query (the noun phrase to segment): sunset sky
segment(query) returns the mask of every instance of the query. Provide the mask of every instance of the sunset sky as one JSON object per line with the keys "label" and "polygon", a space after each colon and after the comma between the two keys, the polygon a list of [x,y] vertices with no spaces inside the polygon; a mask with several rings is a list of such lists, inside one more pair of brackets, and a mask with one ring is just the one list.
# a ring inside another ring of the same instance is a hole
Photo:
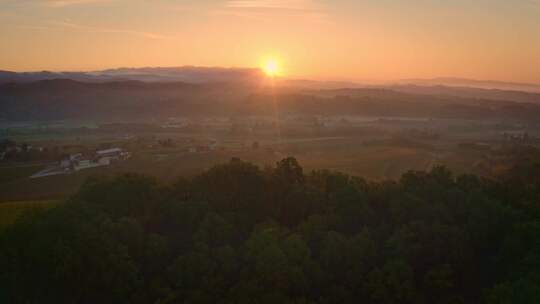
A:
{"label": "sunset sky", "polygon": [[0,70],[26,71],[45,70],[94,70],[118,67],[169,66],[195,65],[200,66],[257,67],[269,58],[275,58],[285,76],[302,78],[348,80],[378,80],[448,76],[540,83],[540,0],[233,0],[0,0]]}

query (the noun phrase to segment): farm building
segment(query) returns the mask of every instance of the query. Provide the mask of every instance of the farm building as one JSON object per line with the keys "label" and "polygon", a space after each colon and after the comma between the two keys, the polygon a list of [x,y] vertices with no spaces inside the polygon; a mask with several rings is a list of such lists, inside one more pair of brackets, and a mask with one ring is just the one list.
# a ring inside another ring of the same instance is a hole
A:
{"label": "farm building", "polygon": [[94,156],[98,159],[103,158],[108,158],[112,160],[118,160],[127,159],[131,156],[130,152],[124,151],[123,149],[119,148],[113,148],[109,149],[101,150],[96,151],[96,155]]}

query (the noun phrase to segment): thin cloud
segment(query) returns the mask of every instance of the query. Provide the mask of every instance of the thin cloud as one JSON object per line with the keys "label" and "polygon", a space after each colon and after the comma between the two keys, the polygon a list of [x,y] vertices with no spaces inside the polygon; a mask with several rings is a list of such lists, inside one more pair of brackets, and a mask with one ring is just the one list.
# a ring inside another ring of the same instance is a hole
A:
{"label": "thin cloud", "polygon": [[220,15],[229,16],[262,21],[272,21],[277,16],[290,16],[318,23],[328,23],[330,20],[327,8],[319,2],[315,0],[228,0],[221,8],[209,12],[213,15]]}
{"label": "thin cloud", "polygon": [[116,0],[44,0],[45,4],[50,7],[63,7],[77,5],[90,4],[101,3],[112,2]]}
{"label": "thin cloud", "polygon": [[107,3],[116,1],[118,0],[0,0],[0,4],[5,3],[3,4],[20,5],[37,5],[55,8],[59,8],[78,5],[85,5],[103,3]]}
{"label": "thin cloud", "polygon": [[225,6],[228,8],[251,9],[280,9],[287,10],[310,11],[321,10],[322,6],[316,2],[312,0],[228,0]]}
{"label": "thin cloud", "polygon": [[70,22],[62,21],[50,21],[47,25],[43,26],[43,25],[38,26],[30,25],[20,25],[16,27],[29,30],[46,31],[68,31],[90,33],[117,34],[123,34],[135,36],[144,38],[149,39],[171,39],[175,37],[150,32],[130,30],[107,28],[98,27],[92,26],[82,25]]}
{"label": "thin cloud", "polygon": [[61,21],[54,21],[53,24],[69,29],[84,31],[92,33],[104,33],[121,34],[125,34],[139,36],[146,38],[153,39],[168,39],[172,38],[172,37],[155,33],[143,31],[125,30],[121,29],[105,28],[83,25],[77,24],[69,22]]}

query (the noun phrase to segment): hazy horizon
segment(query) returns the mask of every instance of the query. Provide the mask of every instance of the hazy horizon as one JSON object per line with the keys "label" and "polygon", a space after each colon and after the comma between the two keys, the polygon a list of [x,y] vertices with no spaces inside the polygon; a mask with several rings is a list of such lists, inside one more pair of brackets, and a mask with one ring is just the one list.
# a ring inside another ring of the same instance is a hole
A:
{"label": "hazy horizon", "polygon": [[[450,75],[446,75],[436,76],[428,78],[414,77],[394,79],[380,79],[366,78],[354,79],[335,77],[297,77],[287,75],[278,77],[280,79],[294,81],[305,81],[347,83],[359,85],[387,85],[397,83],[406,83],[409,81],[453,81],[490,82],[506,84],[539,86],[540,82],[529,82],[513,81],[498,79],[487,79],[467,78]],[[106,71],[111,71],[129,69],[137,70],[141,69],[182,69],[186,68],[203,69],[243,70],[258,70],[264,74],[264,68],[255,66],[251,67],[239,66],[206,66],[184,65],[179,66],[138,66],[134,67],[128,66],[122,66],[112,67],[96,70],[55,70],[51,69],[37,70],[8,70],[0,69],[0,72],[17,73],[81,73],[94,74],[102,73]]]}
{"label": "hazy horizon", "polygon": [[271,58],[279,63],[280,74],[289,78],[359,81],[366,80],[386,81],[400,79],[449,77],[532,83],[540,83],[540,40],[534,37],[540,37],[540,3],[535,0],[503,1],[494,0],[440,2],[431,0],[399,1],[363,1],[341,0],[332,2],[319,0],[207,0],[198,2],[163,0],[150,1],[102,0],[0,0],[0,69],[12,71],[92,71],[118,67],[207,66],[230,67],[261,67]]}

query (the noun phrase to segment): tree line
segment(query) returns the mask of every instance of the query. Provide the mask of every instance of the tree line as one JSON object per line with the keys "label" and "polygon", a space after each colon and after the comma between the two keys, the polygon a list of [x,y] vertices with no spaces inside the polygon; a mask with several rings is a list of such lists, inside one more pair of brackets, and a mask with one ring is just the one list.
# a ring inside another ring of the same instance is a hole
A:
{"label": "tree line", "polygon": [[171,184],[162,184],[149,177],[131,174],[105,179],[89,179],[78,193],[59,206],[49,210],[30,212],[0,233],[0,303],[385,303],[490,303],[540,303],[540,165],[520,167],[496,180],[470,175],[455,176],[444,167],[434,167],[430,172],[407,172],[397,181],[375,182],[337,172],[322,170],[305,173],[295,158],[285,158],[273,167],[261,168],[238,159],[217,166],[191,179],[179,179]]}

